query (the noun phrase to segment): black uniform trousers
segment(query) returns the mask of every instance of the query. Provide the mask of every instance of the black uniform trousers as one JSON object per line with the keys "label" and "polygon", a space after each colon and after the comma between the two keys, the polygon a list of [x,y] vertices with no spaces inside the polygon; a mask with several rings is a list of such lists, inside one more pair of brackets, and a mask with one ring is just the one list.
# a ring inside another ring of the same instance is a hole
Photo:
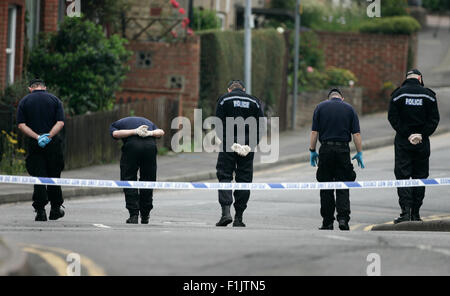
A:
{"label": "black uniform trousers", "polygon": [[[329,145],[324,143],[320,148],[319,153],[319,162],[316,177],[319,182],[330,182],[353,181],[357,178],[350,158],[350,149],[348,144],[340,145]],[[348,222],[350,219],[350,205],[349,190],[336,190],[336,200],[334,194],[334,190],[320,190],[321,208],[321,214],[324,224],[331,224],[335,219],[334,214],[337,210],[337,220],[344,220]]]}
{"label": "black uniform trousers", "polygon": [[[28,172],[31,176],[38,177],[60,178],[62,170],[64,169],[64,158],[61,138],[58,136],[53,137],[50,143],[43,148],[39,147],[37,140],[32,139],[28,139],[28,154],[26,160],[26,167]],[[33,200],[33,207],[37,210],[46,208],[44,207],[50,202],[52,208],[59,208],[64,202],[62,194],[61,187],[59,186],[34,185]]]}
{"label": "black uniform trousers", "polygon": [[[155,139],[151,137],[142,138],[137,136],[128,137],[124,145],[122,147],[122,154],[120,162],[120,166],[121,180],[126,181],[137,181],[137,174],[139,170],[140,181],[156,181],[156,176],[157,164],[156,160],[157,156],[157,148]],[[126,207],[131,215],[138,215],[140,211],[142,216],[148,215],[153,207],[153,189],[124,189],[124,191],[126,202]]]}
{"label": "black uniform trousers", "polygon": [[[423,138],[422,143],[413,146],[407,139],[397,135],[395,139],[395,168],[394,170],[396,179],[424,179],[428,178],[429,174],[430,143],[429,138]],[[419,209],[423,203],[423,201],[425,194],[425,187],[409,187],[405,188],[398,188],[399,203],[401,208],[410,207]]]}
{"label": "black uniform trousers", "polygon": [[[234,152],[219,152],[216,168],[217,176],[220,183],[230,183],[233,179],[233,175],[235,172],[235,181],[239,183],[251,183],[253,178],[253,168],[254,152],[250,152],[247,156],[243,157]],[[245,211],[250,195],[250,190],[234,190],[234,197],[235,201],[234,204],[235,210],[241,212]],[[222,206],[229,205],[229,206],[233,204],[233,195],[232,190],[219,190],[219,202]]]}

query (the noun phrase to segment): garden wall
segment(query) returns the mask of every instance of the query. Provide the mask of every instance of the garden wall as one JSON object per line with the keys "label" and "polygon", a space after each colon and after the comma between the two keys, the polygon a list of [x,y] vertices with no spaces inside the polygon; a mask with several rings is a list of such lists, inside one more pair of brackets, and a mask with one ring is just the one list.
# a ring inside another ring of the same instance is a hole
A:
{"label": "garden wall", "polygon": [[325,32],[317,32],[320,42],[320,46],[324,50],[326,66],[332,66],[349,69],[358,77],[358,86],[364,87],[363,98],[362,113],[368,113],[387,110],[390,97],[383,91],[383,85],[387,82],[391,82],[398,87],[404,79],[408,68],[412,68],[416,66],[417,40],[417,36],[372,34]]}
{"label": "garden wall", "polygon": [[[315,109],[318,104],[327,99],[327,96],[330,90],[318,90],[320,91],[300,92],[299,94],[297,103],[296,122],[296,129],[298,129],[306,126],[310,127],[312,123],[313,114]],[[353,88],[341,88],[346,102],[353,106],[358,115],[361,115],[362,111],[363,103],[363,89],[358,87]],[[291,124],[292,112],[290,111],[292,108],[292,95],[290,95],[288,102],[288,110],[287,115],[289,129],[293,125]]]}

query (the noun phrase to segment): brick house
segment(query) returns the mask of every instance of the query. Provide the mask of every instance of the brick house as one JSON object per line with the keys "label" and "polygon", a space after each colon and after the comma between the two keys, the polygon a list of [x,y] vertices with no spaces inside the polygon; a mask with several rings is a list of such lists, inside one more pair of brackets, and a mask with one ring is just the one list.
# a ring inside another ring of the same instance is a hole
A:
{"label": "brick house", "polygon": [[62,18],[65,12],[65,0],[0,0],[0,90],[4,88],[8,85],[21,78],[23,69],[24,59],[24,47],[26,46],[30,49],[37,43],[37,37],[40,32],[49,32],[57,30],[58,23]]}

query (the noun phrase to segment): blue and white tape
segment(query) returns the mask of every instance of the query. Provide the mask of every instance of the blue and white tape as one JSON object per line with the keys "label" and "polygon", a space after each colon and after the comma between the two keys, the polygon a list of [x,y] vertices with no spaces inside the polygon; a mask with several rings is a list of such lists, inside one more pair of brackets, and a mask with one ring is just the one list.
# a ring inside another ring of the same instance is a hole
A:
{"label": "blue and white tape", "polygon": [[338,189],[369,189],[430,186],[450,186],[450,178],[424,179],[394,180],[363,181],[353,182],[331,182],[289,183],[214,183],[192,182],[153,182],[101,180],[87,179],[51,178],[22,176],[0,175],[0,183],[15,184],[38,185],[51,185],[75,187],[117,188],[152,189],[183,190],[307,190]]}

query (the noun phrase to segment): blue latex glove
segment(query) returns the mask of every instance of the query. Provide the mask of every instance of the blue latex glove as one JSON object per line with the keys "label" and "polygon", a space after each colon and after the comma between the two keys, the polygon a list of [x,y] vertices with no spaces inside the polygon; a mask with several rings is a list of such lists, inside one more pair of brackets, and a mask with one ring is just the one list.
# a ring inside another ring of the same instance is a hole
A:
{"label": "blue latex glove", "polygon": [[49,142],[50,144],[51,138],[49,138],[49,135],[51,134],[42,134],[44,135],[40,135],[38,139],[38,145],[42,148],[44,148]]}
{"label": "blue latex glove", "polygon": [[356,159],[359,166],[363,169],[365,168],[363,160],[363,156],[362,152],[359,152],[351,159],[354,160]]}
{"label": "blue latex glove", "polygon": [[313,152],[310,151],[310,163],[312,167],[316,167],[317,166],[319,154],[316,152],[315,151]]}

